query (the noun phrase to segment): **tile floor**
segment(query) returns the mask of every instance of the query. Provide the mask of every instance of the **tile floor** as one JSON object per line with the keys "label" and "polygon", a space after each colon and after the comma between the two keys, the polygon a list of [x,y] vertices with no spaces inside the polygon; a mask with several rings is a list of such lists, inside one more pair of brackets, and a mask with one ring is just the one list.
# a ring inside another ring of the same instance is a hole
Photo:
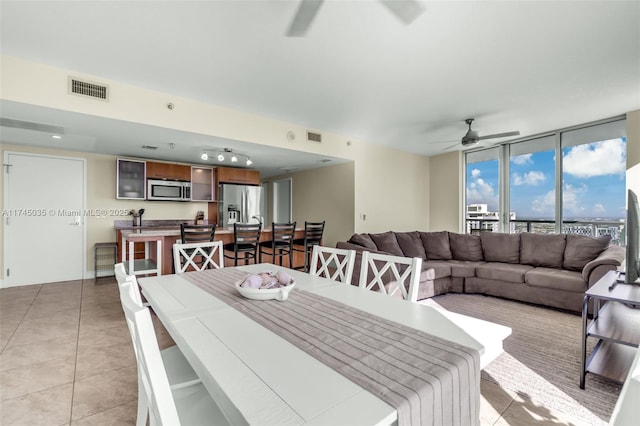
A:
{"label": "tile floor", "polygon": [[[135,357],[121,307],[116,282],[108,279],[97,286],[93,280],[56,283],[0,289],[0,424],[4,426],[15,425],[135,425],[137,393]],[[581,424],[559,413],[554,413],[488,381],[482,380],[481,425],[536,425]],[[156,329],[161,349],[170,345],[172,341],[157,320]]]}

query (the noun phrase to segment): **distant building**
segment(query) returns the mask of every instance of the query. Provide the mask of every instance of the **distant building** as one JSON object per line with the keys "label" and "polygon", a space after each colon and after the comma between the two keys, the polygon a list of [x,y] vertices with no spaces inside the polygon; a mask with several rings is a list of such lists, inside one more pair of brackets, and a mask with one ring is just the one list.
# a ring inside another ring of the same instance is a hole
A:
{"label": "distant building", "polygon": [[[475,233],[484,231],[499,232],[499,227],[500,213],[496,211],[492,212],[488,211],[488,204],[468,204],[466,212],[466,233]],[[510,212],[509,215],[510,221],[516,220],[516,212]],[[512,223],[510,227],[514,227]],[[510,232],[514,231],[512,228]]]}

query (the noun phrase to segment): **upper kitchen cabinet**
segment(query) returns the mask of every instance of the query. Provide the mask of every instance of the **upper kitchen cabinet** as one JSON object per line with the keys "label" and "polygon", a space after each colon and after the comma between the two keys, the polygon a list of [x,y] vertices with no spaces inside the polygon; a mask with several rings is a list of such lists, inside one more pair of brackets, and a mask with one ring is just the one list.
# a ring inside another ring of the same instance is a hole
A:
{"label": "upper kitchen cabinet", "polygon": [[215,201],[214,184],[214,175],[213,168],[208,167],[192,166],[191,169],[191,197],[192,201]]}
{"label": "upper kitchen cabinet", "polygon": [[183,181],[191,181],[191,166],[187,165],[173,164],[169,163],[147,162],[146,165],[146,172],[147,178],[152,179]]}
{"label": "upper kitchen cabinet", "polygon": [[216,170],[218,183],[232,183],[252,185],[260,185],[260,176],[258,170],[251,170],[239,168],[219,167]]}
{"label": "upper kitchen cabinet", "polygon": [[146,194],[145,161],[121,159],[117,159],[116,184],[116,199],[130,199],[145,200]]}

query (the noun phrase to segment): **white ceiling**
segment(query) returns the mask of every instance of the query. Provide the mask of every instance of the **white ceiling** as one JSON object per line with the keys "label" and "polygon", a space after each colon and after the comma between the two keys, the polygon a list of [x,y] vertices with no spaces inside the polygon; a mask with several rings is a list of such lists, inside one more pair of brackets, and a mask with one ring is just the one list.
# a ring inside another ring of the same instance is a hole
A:
{"label": "white ceiling", "polygon": [[[422,2],[426,11],[410,25],[404,25],[377,0],[324,2],[305,38],[285,37],[286,30],[297,9],[298,1],[164,1],[46,2],[4,0],[0,3],[1,53],[294,123],[312,129],[428,155],[438,154],[461,138],[467,129],[463,119],[475,116],[474,128],[482,135],[518,130],[525,136],[605,118],[640,108],[640,1],[549,1],[464,1]],[[274,154],[269,174],[276,174],[283,168],[309,168],[325,157],[275,150],[237,141],[220,140],[182,132],[163,136],[180,137],[186,142],[174,150],[160,149],[156,152],[125,152],[121,139],[154,145],[168,130],[3,102],[1,117],[56,124],[78,131],[82,144],[97,152],[194,162],[192,155],[204,146],[231,147],[251,156],[258,168],[262,156]],[[25,131],[1,127],[3,142],[22,143]]]}

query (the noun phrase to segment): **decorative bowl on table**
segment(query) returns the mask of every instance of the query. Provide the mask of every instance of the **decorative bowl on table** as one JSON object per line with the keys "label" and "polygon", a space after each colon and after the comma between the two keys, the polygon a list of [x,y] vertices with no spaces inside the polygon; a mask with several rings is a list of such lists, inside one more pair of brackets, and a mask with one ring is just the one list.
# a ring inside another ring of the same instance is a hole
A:
{"label": "decorative bowl on table", "polygon": [[277,273],[269,272],[263,272],[256,274],[249,274],[243,279],[235,283],[235,286],[241,295],[248,299],[259,300],[274,300],[283,301],[287,299],[289,292],[295,287],[295,282],[284,270]]}

